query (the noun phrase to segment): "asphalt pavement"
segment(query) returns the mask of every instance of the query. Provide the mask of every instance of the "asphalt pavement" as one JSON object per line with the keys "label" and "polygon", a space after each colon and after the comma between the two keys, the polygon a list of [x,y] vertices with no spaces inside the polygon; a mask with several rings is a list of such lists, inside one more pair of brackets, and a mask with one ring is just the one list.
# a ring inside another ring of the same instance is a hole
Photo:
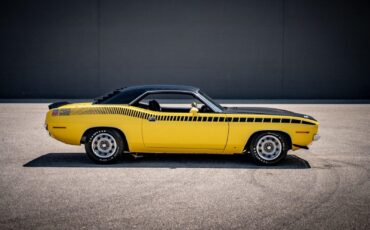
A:
{"label": "asphalt pavement", "polygon": [[321,123],[319,130],[322,139],[312,145],[309,150],[301,150],[289,153],[288,158],[276,166],[264,167],[255,165],[250,158],[238,156],[202,155],[146,155],[142,158],[134,159],[125,156],[115,165],[97,165],[88,160],[84,153],[83,146],[70,146],[59,142],[49,137],[43,126],[47,103],[0,103],[0,229],[204,229],[370,229],[370,104],[261,104],[248,106],[267,106],[291,110],[312,115]]}

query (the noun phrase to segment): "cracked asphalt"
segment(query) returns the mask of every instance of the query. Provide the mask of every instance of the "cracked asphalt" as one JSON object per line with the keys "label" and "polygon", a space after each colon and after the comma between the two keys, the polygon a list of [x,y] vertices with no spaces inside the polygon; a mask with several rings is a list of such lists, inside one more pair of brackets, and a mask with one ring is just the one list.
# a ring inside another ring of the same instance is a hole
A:
{"label": "cracked asphalt", "polygon": [[250,159],[238,156],[200,155],[147,155],[139,159],[124,157],[115,165],[100,166],[90,162],[84,154],[83,147],[65,145],[49,137],[43,127],[44,117],[47,107],[47,103],[6,103],[0,105],[0,229],[180,229],[370,229],[370,105],[362,104],[292,104],[252,105],[275,107],[313,115],[321,124],[319,131],[322,138],[308,149],[291,152],[288,158],[277,166],[269,167],[256,166]]}

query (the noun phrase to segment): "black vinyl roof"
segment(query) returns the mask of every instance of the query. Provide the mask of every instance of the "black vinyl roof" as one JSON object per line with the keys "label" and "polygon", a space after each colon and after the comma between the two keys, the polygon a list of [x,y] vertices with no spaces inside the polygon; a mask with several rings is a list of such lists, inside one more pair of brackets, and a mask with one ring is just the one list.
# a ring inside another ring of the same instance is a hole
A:
{"label": "black vinyl roof", "polygon": [[141,85],[139,86],[131,86],[118,89],[111,92],[98,98],[94,99],[94,104],[128,104],[138,97],[144,93],[148,91],[154,91],[158,90],[159,91],[164,90],[175,91],[179,91],[196,92],[200,89],[192,86],[176,85]]}

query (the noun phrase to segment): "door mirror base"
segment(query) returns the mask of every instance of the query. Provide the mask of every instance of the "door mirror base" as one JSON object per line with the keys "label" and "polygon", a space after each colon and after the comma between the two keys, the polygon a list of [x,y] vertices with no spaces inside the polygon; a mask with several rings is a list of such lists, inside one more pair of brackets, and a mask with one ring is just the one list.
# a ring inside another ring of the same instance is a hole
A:
{"label": "door mirror base", "polygon": [[199,111],[196,107],[192,107],[190,110],[190,113],[194,116],[196,116],[197,115]]}

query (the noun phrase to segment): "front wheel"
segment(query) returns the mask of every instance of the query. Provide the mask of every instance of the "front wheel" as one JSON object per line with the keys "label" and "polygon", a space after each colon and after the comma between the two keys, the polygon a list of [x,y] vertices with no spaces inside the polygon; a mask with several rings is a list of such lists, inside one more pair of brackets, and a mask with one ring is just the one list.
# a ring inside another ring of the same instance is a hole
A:
{"label": "front wheel", "polygon": [[116,131],[112,129],[103,129],[97,130],[89,133],[87,137],[87,141],[85,144],[85,149],[88,157],[92,160],[98,163],[112,163],[117,160],[118,157],[123,150],[124,144],[121,135]]}
{"label": "front wheel", "polygon": [[265,132],[254,136],[249,147],[250,152],[255,161],[262,164],[267,165],[271,165],[275,164],[285,158],[287,154],[288,148],[286,137],[279,133],[269,132]]}

